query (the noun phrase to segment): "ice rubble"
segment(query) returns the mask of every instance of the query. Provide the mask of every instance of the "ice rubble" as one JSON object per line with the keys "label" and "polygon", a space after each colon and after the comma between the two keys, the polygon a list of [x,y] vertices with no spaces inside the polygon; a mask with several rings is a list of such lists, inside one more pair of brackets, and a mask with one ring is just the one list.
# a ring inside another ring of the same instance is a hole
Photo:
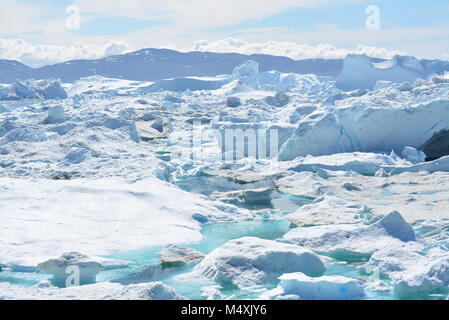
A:
{"label": "ice rubble", "polygon": [[424,249],[423,245],[415,240],[415,234],[413,229],[402,217],[398,212],[393,211],[374,224],[369,225],[359,224],[323,225],[310,227],[302,227],[296,228],[290,231],[282,238],[285,242],[303,246],[328,255],[338,259],[349,261],[363,259],[384,248],[404,248],[408,250],[415,250]]}
{"label": "ice rubble", "polygon": [[376,81],[381,80],[396,82],[414,82],[416,78],[420,78],[424,79],[426,76],[426,72],[418,60],[413,57],[399,56],[395,56],[389,60],[378,63],[373,63],[369,57],[365,55],[350,54],[345,57],[343,64],[343,68],[337,78],[336,86],[344,90],[367,89],[371,90],[376,86]]}
{"label": "ice rubble", "polygon": [[103,282],[100,283],[82,286],[75,286],[61,289],[43,284],[30,287],[24,287],[12,285],[8,283],[0,283],[0,300],[85,300],[184,300],[185,298],[177,293],[175,290],[161,282],[154,282],[137,284],[123,285],[117,283]]}
{"label": "ice rubble", "polygon": [[280,282],[277,288],[267,292],[260,297],[263,299],[288,300],[341,300],[362,299],[366,296],[363,281],[349,278],[342,276],[332,276],[310,277],[300,272],[295,273],[287,273],[279,277]]}
{"label": "ice rubble", "polygon": [[273,282],[283,273],[296,272],[302,272],[308,275],[319,275],[323,273],[326,268],[320,258],[310,250],[293,245],[279,242],[251,237],[245,237],[238,239],[232,240],[208,254],[194,269],[191,273],[181,277],[184,279],[203,279],[214,280],[219,283],[227,284],[231,284],[241,288],[256,286]]}

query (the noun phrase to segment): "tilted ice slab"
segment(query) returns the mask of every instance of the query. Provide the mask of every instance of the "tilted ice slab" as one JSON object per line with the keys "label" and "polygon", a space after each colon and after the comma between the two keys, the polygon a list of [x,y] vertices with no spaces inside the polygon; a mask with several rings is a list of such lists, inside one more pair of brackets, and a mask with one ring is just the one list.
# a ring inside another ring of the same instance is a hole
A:
{"label": "tilted ice slab", "polygon": [[0,178],[0,232],[2,236],[0,242],[0,261],[5,264],[19,266],[35,266],[40,262],[67,252],[80,251],[88,255],[104,255],[115,252],[171,243],[189,242],[201,240],[200,223],[196,220],[209,222],[232,221],[251,216],[247,211],[218,202],[212,202],[200,196],[188,193],[153,177],[133,184],[117,179],[81,179],[66,181],[61,181],[38,179],[22,179]]}
{"label": "tilted ice slab", "polygon": [[279,278],[280,282],[278,287],[265,293],[260,297],[263,299],[288,300],[294,300],[298,299],[305,300],[346,300],[361,299],[365,297],[364,283],[361,280],[353,279],[338,275],[332,276],[310,277],[300,272],[292,273],[284,274]]}
{"label": "tilted ice slab", "polygon": [[236,286],[242,288],[265,284],[273,282],[283,273],[298,272],[302,272],[308,275],[319,275],[323,273],[325,269],[324,264],[318,256],[310,250],[293,245],[279,242],[251,237],[246,237],[232,240],[208,254],[194,269],[190,274],[182,276],[183,279],[195,279],[214,280],[219,283],[231,283]]}
{"label": "tilted ice slab", "polygon": [[336,102],[336,106],[318,110],[299,120],[295,132],[282,147],[279,156],[279,160],[291,160],[299,156],[316,156],[358,151],[363,152],[390,152],[394,150],[396,154],[401,154],[405,147],[409,146],[418,149],[436,133],[449,128],[449,115],[447,111],[449,107],[449,84],[435,84],[418,82],[413,90],[407,92],[403,92],[393,88],[379,90],[358,98],[347,99]]}
{"label": "tilted ice slab", "polygon": [[343,68],[337,78],[337,87],[344,90],[367,89],[372,89],[376,86],[376,81],[381,80],[396,82],[413,82],[418,78],[426,78],[426,73],[419,61],[415,57],[395,56],[389,60],[378,63],[373,63],[369,57],[365,55],[348,54],[343,61]]}
{"label": "tilted ice slab", "polygon": [[418,250],[423,249],[423,245],[416,241],[414,230],[402,217],[398,212],[393,211],[374,224],[370,225],[357,224],[325,225],[310,227],[302,227],[296,228],[288,232],[282,239],[286,242],[291,243],[309,248],[321,253],[324,253],[338,259],[351,261],[366,258],[375,252],[385,248],[405,248]]}
{"label": "tilted ice slab", "polygon": [[116,283],[104,282],[100,283],[82,286],[75,286],[61,289],[44,283],[29,287],[24,287],[12,285],[8,283],[0,283],[0,300],[184,300],[185,298],[177,293],[174,289],[160,282],[155,282],[127,285],[123,285]]}

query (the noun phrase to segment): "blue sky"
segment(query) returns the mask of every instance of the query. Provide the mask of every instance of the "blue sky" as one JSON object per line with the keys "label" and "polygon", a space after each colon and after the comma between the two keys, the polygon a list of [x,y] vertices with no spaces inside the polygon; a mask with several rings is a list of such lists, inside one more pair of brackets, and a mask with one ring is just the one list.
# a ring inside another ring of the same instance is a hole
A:
{"label": "blue sky", "polygon": [[[112,50],[131,50],[147,47],[167,47],[185,50],[193,48],[220,51],[260,51],[266,53],[283,54],[298,58],[309,56],[332,57],[342,55],[352,50],[362,50],[382,56],[397,53],[433,58],[449,59],[449,2],[444,0],[411,1],[401,0],[381,0],[375,1],[353,0],[170,0],[136,0],[120,1],[98,0],[0,0],[0,39],[9,39],[0,43],[0,57],[10,55],[12,50],[21,56],[24,48],[8,48],[14,46],[13,39],[22,39],[30,49],[40,45],[39,54],[45,55],[45,46],[55,46],[69,48],[72,55],[73,46],[83,44],[83,54],[101,55],[114,43]],[[80,29],[67,29],[66,24],[68,17],[65,10],[70,5],[76,5],[80,13]],[[379,29],[368,30],[365,23],[368,16],[366,9],[370,4],[379,7]],[[200,46],[195,42],[203,39]]]}

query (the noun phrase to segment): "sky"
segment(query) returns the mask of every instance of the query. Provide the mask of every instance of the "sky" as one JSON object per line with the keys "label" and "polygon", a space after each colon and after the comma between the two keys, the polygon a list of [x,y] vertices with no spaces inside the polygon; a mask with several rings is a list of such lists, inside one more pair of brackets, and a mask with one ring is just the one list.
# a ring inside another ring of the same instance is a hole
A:
{"label": "sky", "polygon": [[445,0],[290,0],[129,0],[123,1],[93,0],[0,0],[0,59],[17,60],[34,67],[79,58],[93,59],[114,54],[119,54],[143,48],[168,48],[183,51],[195,50],[220,52],[261,53],[287,56],[294,59],[315,58],[341,58],[350,53],[364,53],[372,56],[388,58],[396,54],[413,55],[419,58],[435,58],[449,60],[449,1]]}

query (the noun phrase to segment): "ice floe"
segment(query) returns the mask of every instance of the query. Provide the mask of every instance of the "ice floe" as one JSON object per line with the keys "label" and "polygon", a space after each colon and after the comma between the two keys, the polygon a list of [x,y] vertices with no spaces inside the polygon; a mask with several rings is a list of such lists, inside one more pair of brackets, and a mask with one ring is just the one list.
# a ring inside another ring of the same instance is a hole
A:
{"label": "ice floe", "polygon": [[377,222],[370,225],[358,224],[324,225],[308,227],[302,227],[296,228],[288,232],[283,238],[284,242],[300,245],[328,255],[340,260],[351,261],[362,260],[367,258],[377,251],[386,248],[404,248],[408,250],[415,250],[424,249],[424,245],[415,241],[415,234],[412,228],[402,217],[398,212],[394,211],[385,216]]}
{"label": "ice floe", "polygon": [[343,276],[332,276],[310,277],[300,272],[295,273],[287,273],[279,277],[280,282],[277,288],[267,292],[260,297],[263,299],[286,300],[341,300],[362,299],[365,297],[364,282],[360,280],[348,278]]}
{"label": "ice floe", "polygon": [[104,282],[100,283],[82,286],[75,286],[61,289],[53,286],[40,286],[38,285],[28,288],[17,286],[2,282],[0,285],[0,300],[81,300],[184,300],[185,298],[177,293],[175,290],[160,282],[155,282],[126,285],[115,283]]}
{"label": "ice floe", "polygon": [[321,275],[326,269],[324,264],[319,257],[310,250],[294,245],[251,237],[245,237],[236,240],[232,240],[208,254],[191,273],[183,276],[184,279],[208,279],[217,281],[218,283],[231,284],[241,288],[254,286],[274,282],[282,273],[297,272],[302,272],[308,275]]}

